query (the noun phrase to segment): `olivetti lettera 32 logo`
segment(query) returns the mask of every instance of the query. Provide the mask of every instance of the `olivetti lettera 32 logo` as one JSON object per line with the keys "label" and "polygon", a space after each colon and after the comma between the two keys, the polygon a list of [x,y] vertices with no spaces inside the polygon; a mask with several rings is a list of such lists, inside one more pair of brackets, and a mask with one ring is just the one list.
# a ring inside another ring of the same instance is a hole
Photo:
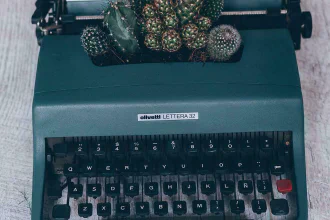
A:
{"label": "olivetti lettera 32 logo", "polygon": [[146,114],[138,114],[138,121],[157,121],[174,120],[198,120],[199,118],[199,113],[197,112],[192,112],[190,113],[164,113]]}

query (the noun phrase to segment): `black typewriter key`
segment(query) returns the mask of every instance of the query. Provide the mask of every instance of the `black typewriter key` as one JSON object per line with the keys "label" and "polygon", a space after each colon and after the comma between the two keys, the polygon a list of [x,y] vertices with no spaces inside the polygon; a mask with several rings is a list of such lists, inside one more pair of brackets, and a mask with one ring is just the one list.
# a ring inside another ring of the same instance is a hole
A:
{"label": "black typewriter key", "polygon": [[257,188],[259,193],[266,194],[270,192],[271,190],[271,186],[269,181],[267,180],[258,180],[257,183]]}
{"label": "black typewriter key", "polygon": [[105,163],[101,163],[98,167],[98,170],[100,175],[106,177],[110,177],[115,176],[116,172],[116,168],[115,165],[114,165],[109,162],[103,162]]}
{"label": "black typewriter key", "polygon": [[88,157],[88,153],[87,149],[88,151],[87,144],[85,143],[81,142],[79,143],[75,143],[74,146],[75,155],[81,158],[85,158]]}
{"label": "black typewriter key", "polygon": [[70,216],[71,209],[69,205],[65,205],[66,204],[62,205],[56,205],[53,207],[52,214],[53,219],[60,220],[60,219],[63,220],[67,220],[71,217]]}
{"label": "black typewriter key", "polygon": [[208,155],[215,155],[217,152],[218,148],[215,140],[211,139],[206,140],[202,141],[202,148],[204,152]]}
{"label": "black typewriter key", "polygon": [[182,193],[189,196],[195,194],[196,194],[196,182],[192,181],[186,181],[182,182]]}
{"label": "black typewriter key", "polygon": [[96,173],[97,169],[95,164],[91,163],[85,163],[87,164],[82,164],[81,167],[81,175],[85,177],[92,177],[96,176]]}
{"label": "black typewriter key", "polygon": [[134,165],[128,162],[125,162],[118,164],[117,173],[118,171],[121,175],[126,176],[130,176],[134,174],[135,168],[134,170]]}
{"label": "black typewriter key", "polygon": [[254,140],[250,138],[243,138],[245,139],[241,140],[240,145],[241,150],[244,152],[253,152],[256,146],[256,144]]}
{"label": "black typewriter key", "polygon": [[181,146],[181,142],[178,140],[169,140],[168,142],[167,140],[166,147],[166,151],[167,155],[171,156],[172,157],[178,157],[178,152],[179,154]]}
{"label": "black typewriter key", "polygon": [[50,183],[47,187],[47,194],[48,198],[53,199],[58,199],[62,197],[62,189],[61,185],[59,181],[54,181]]}
{"label": "black typewriter key", "polygon": [[260,140],[260,149],[264,151],[272,150],[273,148],[273,139],[271,138],[266,137],[262,137]]}
{"label": "black typewriter key", "polygon": [[101,196],[101,184],[87,184],[87,196],[91,197],[96,198],[100,196]]}
{"label": "black typewriter key", "polygon": [[244,200],[231,200],[230,203],[231,212],[235,214],[240,214],[245,212],[245,205]]}
{"label": "black typewriter key", "polygon": [[271,172],[273,175],[277,175],[277,176],[281,175],[285,173],[285,171],[283,163],[282,163],[279,161],[274,161],[273,163],[272,161],[270,168]]}
{"label": "black typewriter key", "polygon": [[140,174],[141,175],[146,176],[154,174],[154,166],[153,166],[154,164],[153,163],[149,163],[145,162],[146,163],[139,163],[138,166],[138,170]]}
{"label": "black typewriter key", "polygon": [[136,211],[136,215],[142,217],[148,216],[150,213],[149,203],[147,202],[136,202],[135,205]]}
{"label": "black typewriter key", "polygon": [[239,174],[241,174],[247,171],[247,166],[245,162],[241,160],[235,160],[233,163],[233,171]]}
{"label": "black typewriter key", "polygon": [[220,189],[222,193],[226,195],[230,195],[230,194],[234,193],[235,189],[235,183],[232,181],[221,181],[220,185]]}
{"label": "black typewriter key", "polygon": [[126,146],[123,142],[119,141],[116,141],[112,143],[110,147],[111,155],[116,158],[120,158],[120,159],[124,157],[125,156]]}
{"label": "black typewriter key", "polygon": [[176,194],[177,194],[177,182],[164,182],[163,185],[163,191],[165,195],[172,196]]}
{"label": "black typewriter key", "polygon": [[182,161],[178,162],[176,167],[178,168],[176,169],[178,174],[181,175],[187,175],[193,172],[193,170],[190,162],[186,161]]}
{"label": "black typewriter key", "polygon": [[194,200],[192,204],[193,212],[194,214],[201,215],[206,213],[207,209],[207,205],[205,200]]}
{"label": "black typewriter key", "polygon": [[176,215],[185,215],[187,212],[187,206],[186,201],[174,201],[173,204],[173,213]]}
{"label": "black typewriter key", "polygon": [[65,143],[58,143],[60,144],[55,144],[53,147],[53,152],[55,157],[57,157],[62,158],[67,156],[68,152],[68,145]]}
{"label": "black typewriter key", "polygon": [[224,201],[222,200],[211,200],[210,205],[210,212],[214,214],[220,214],[224,212]]}
{"label": "black typewriter key", "polygon": [[214,194],[216,192],[216,188],[215,183],[214,181],[202,181],[201,184],[201,190],[202,194],[209,195]]}
{"label": "black typewriter key", "polygon": [[223,142],[222,140],[222,149],[226,152],[236,152],[236,151],[238,147],[237,145],[238,145],[236,140],[230,138],[226,138]]}
{"label": "black typewriter key", "polygon": [[106,195],[114,198],[115,197],[119,196],[120,194],[120,184],[118,183],[108,183],[110,184],[106,184],[105,189]]}
{"label": "black typewriter key", "polygon": [[226,173],[228,169],[228,165],[227,165],[226,161],[219,159],[218,159],[215,164],[215,172],[218,174],[222,174]]}
{"label": "black typewriter key", "polygon": [[192,156],[194,157],[198,155],[200,149],[199,142],[197,141],[189,141],[186,143],[185,150],[188,156]]}
{"label": "black typewriter key", "polygon": [[67,177],[77,177],[79,172],[78,166],[75,164],[65,164],[63,170],[63,175]]}
{"label": "black typewriter key", "polygon": [[253,185],[251,180],[240,180],[238,183],[238,188],[239,192],[245,195],[249,194],[253,192]]}
{"label": "black typewriter key", "polygon": [[165,162],[160,162],[158,165],[158,170],[160,174],[161,175],[166,176],[164,175],[169,175],[174,174],[174,167],[173,162],[169,161],[163,161]]}
{"label": "black typewriter key", "polygon": [[160,157],[162,153],[162,150],[163,146],[161,142],[157,141],[152,141],[148,143],[147,148],[148,153],[151,157],[156,159]]}
{"label": "black typewriter key", "polygon": [[96,143],[93,147],[93,155],[99,158],[104,158],[106,155],[106,144],[102,142],[100,143]]}
{"label": "black typewriter key", "polygon": [[143,156],[145,148],[145,143],[141,141],[134,141],[132,142],[131,142],[129,146],[131,157],[135,158],[137,157],[139,158]]}
{"label": "black typewriter key", "polygon": [[263,160],[256,160],[258,161],[254,162],[254,171],[259,174],[263,172],[266,172],[268,168],[266,167],[268,167],[266,162]]}
{"label": "black typewriter key", "polygon": [[145,195],[152,197],[158,195],[159,193],[158,183],[156,182],[149,182],[145,183],[144,187],[144,191]]}
{"label": "black typewriter key", "polygon": [[212,173],[212,167],[210,163],[210,161],[213,161],[210,157],[209,161],[208,159],[199,160],[197,164],[197,168],[196,169],[197,173],[203,175]]}
{"label": "black typewriter key", "polygon": [[79,204],[78,207],[78,215],[83,218],[87,218],[91,216],[92,216],[93,212],[93,207],[91,203],[81,203],[83,204]]}
{"label": "black typewriter key", "polygon": [[133,197],[138,196],[139,194],[139,184],[137,183],[126,183],[125,186],[124,191],[126,196]]}
{"label": "black typewriter key", "polygon": [[163,216],[168,214],[168,203],[165,201],[162,201],[158,202],[154,202],[154,214],[159,216]]}
{"label": "black typewriter key", "polygon": [[68,186],[68,191],[69,197],[76,199],[79,199],[77,198],[82,197],[83,193],[83,186],[82,184],[78,184],[70,183]]}
{"label": "black typewriter key", "polygon": [[126,217],[130,215],[130,203],[126,202],[122,203],[117,203],[116,208],[116,213],[117,217]]}
{"label": "black typewriter key", "polygon": [[287,215],[289,212],[289,208],[288,203],[286,199],[273,199],[270,203],[271,211],[273,215]]}
{"label": "black typewriter key", "polygon": [[263,199],[255,199],[253,200],[252,201],[252,209],[254,213],[260,214],[266,212],[267,208],[266,201]]}
{"label": "black typewriter key", "polygon": [[97,215],[103,217],[107,217],[111,215],[111,203],[98,203],[97,206]]}

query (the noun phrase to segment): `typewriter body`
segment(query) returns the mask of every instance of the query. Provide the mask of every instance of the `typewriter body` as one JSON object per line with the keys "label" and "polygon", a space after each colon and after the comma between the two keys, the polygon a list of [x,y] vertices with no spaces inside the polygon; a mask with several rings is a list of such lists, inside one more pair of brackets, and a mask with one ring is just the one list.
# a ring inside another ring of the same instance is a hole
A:
{"label": "typewriter body", "polygon": [[304,119],[302,94],[294,49],[299,49],[301,36],[310,37],[311,31],[308,14],[302,15],[298,1],[288,0],[285,4],[280,0],[226,0],[222,22],[235,24],[240,30],[244,43],[244,50],[240,61],[233,63],[146,63],[96,67],[84,52],[79,40],[81,29],[88,24],[100,22],[99,17],[104,1],[89,0],[85,1],[62,0],[58,1],[38,1],[32,21],[38,25],[37,33],[41,46],[35,88],[33,108],[34,159],[32,219],[118,219],[122,218],[163,219],[302,219],[308,218],[304,142]]}

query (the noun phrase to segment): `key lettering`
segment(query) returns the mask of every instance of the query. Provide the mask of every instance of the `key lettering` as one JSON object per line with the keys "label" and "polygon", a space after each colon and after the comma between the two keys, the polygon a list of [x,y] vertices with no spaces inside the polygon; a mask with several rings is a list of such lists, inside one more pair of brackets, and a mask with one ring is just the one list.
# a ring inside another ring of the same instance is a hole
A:
{"label": "key lettering", "polygon": [[248,184],[246,183],[244,183],[243,186],[244,188],[248,188]]}
{"label": "key lettering", "polygon": [[106,170],[109,171],[111,170],[111,167],[110,166],[106,166]]}
{"label": "key lettering", "polygon": [[201,204],[197,204],[197,208],[203,208],[203,205]]}
{"label": "key lettering", "polygon": [[87,166],[87,170],[92,170],[92,166]]}
{"label": "key lettering", "polygon": [[92,190],[94,192],[97,190],[96,187],[93,187]]}
{"label": "key lettering", "polygon": [[121,206],[120,208],[123,212],[125,210],[125,206]]}
{"label": "key lettering", "polygon": [[104,210],[106,210],[106,206],[102,206],[102,210],[106,211]]}

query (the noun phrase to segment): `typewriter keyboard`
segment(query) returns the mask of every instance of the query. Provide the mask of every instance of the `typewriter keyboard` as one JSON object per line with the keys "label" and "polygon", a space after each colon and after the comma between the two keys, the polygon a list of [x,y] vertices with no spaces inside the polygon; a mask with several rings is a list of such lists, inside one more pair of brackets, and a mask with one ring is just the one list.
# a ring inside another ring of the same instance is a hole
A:
{"label": "typewriter keyboard", "polygon": [[291,132],[255,132],[249,133],[169,135],[141,136],[89,137],[54,138],[46,138],[46,165],[43,215],[45,219],[119,219],[123,218],[164,219],[293,219],[297,217],[295,182],[292,153],[293,147]]}

